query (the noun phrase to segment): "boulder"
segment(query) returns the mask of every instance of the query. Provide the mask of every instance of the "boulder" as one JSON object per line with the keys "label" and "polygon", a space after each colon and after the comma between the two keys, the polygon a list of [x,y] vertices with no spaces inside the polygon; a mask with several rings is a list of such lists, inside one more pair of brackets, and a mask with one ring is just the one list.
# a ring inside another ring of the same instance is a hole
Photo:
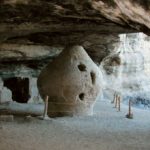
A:
{"label": "boulder", "polygon": [[93,107],[94,103],[101,92],[102,86],[102,75],[98,67],[97,66],[91,59],[83,48],[84,47],[78,46],[72,46],[74,47],[69,47],[63,50],[63,52],[55,59],[47,65],[47,67],[42,70],[40,75],[39,76],[37,83],[40,94],[43,99],[47,96],[49,96],[48,112],[48,116],[51,117],[65,116],[84,115],[91,115],[93,111]]}

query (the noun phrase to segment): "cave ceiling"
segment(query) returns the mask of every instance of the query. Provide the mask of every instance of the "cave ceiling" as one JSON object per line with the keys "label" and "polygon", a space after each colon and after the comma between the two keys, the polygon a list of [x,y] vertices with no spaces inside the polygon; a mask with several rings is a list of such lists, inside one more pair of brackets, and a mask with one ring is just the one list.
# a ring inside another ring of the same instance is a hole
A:
{"label": "cave ceiling", "polygon": [[[26,49],[29,49],[30,52],[33,46],[37,51],[38,58],[45,58],[40,55],[40,48],[35,46],[45,46],[57,47],[61,48],[69,45],[76,45],[74,44],[82,45],[87,49],[88,53],[93,54],[96,60],[96,55],[99,55],[97,51],[93,48],[101,49],[104,45],[98,45],[99,41],[107,41],[106,37],[109,35],[116,37],[121,33],[145,32],[148,36],[150,33],[150,13],[149,8],[150,4],[150,0],[81,0],[15,0],[0,0],[0,61],[7,59],[4,58],[9,58],[12,56],[19,60],[27,60],[31,58],[35,59],[34,57],[34,53],[27,54]],[[19,45],[21,48],[22,44],[25,48],[24,50],[20,50]],[[117,38],[112,38],[116,43]],[[48,49],[44,47],[43,49]],[[26,57],[23,55],[26,54]],[[25,51],[24,53],[21,51]]]}

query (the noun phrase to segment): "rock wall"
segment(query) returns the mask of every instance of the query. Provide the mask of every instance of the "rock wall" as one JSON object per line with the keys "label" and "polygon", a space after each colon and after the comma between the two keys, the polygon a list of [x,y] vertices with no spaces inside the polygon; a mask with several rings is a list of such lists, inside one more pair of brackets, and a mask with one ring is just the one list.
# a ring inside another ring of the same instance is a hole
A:
{"label": "rock wall", "polygon": [[[30,76],[30,77],[25,76],[19,77],[21,76],[12,76],[9,78],[4,78],[6,79],[0,78],[0,103],[4,103],[12,101],[14,101],[21,103],[26,103],[24,102],[31,103],[43,103],[43,101],[40,96],[39,93],[38,89],[37,88],[37,78]],[[24,87],[27,85],[23,84],[19,84],[21,86],[18,86],[18,84],[16,81],[19,80],[19,83],[22,79],[24,82],[24,79],[28,79],[29,81],[28,87],[25,87],[29,89],[28,90],[24,92],[21,92],[20,89],[22,90],[26,90],[25,89]],[[19,101],[18,102],[18,98],[16,99],[16,93],[18,95],[17,97],[22,97],[23,97],[23,99],[20,98]],[[24,100],[24,96],[25,97],[27,97],[28,97],[28,98]],[[6,83],[7,80],[7,85],[5,85]],[[13,83],[13,79],[15,79],[14,81]],[[12,87],[13,86],[15,87]],[[24,94],[26,95],[23,95]]]}
{"label": "rock wall", "polygon": [[[6,43],[0,44],[0,76],[3,89],[2,88],[0,89],[1,95],[1,101],[9,101],[9,99],[14,100],[12,97],[15,95],[12,93],[16,93],[17,89],[18,88],[18,91],[22,88],[23,91],[25,89],[22,87],[16,87],[16,86],[26,86],[22,84],[15,84],[15,81],[11,81],[11,83],[8,83],[10,81],[7,81],[7,84],[14,84],[15,86],[15,90],[13,91],[4,85],[5,81],[10,80],[14,78],[16,79],[16,81],[24,79],[30,80],[29,81],[28,87],[26,87],[27,92],[23,93],[20,92],[22,98],[25,93],[26,94],[28,94],[28,96],[26,95],[27,99],[23,101],[24,100],[19,100],[20,102],[39,103],[43,103],[43,102],[39,94],[37,87],[37,78],[42,68],[46,66],[48,62],[49,62],[53,59],[62,51],[62,47],[54,47],[38,45],[31,44],[15,44],[13,42],[9,43]],[[11,85],[10,86],[12,88]],[[19,96],[19,92],[18,93]]]}
{"label": "rock wall", "polygon": [[37,78],[31,77],[29,79],[29,86],[30,96],[31,96],[28,102],[29,103],[43,103],[43,101],[40,96],[37,86]]}
{"label": "rock wall", "polygon": [[118,34],[102,34],[98,36],[95,34],[88,36],[83,38],[81,44],[85,49],[89,55],[96,64],[100,64],[100,63],[103,59],[104,58],[109,55],[109,54],[114,52],[117,51],[118,48],[120,43],[120,39]]}
{"label": "rock wall", "polygon": [[4,84],[2,79],[0,77],[0,104],[3,103],[9,102],[12,101],[12,92],[6,87],[4,87]]}
{"label": "rock wall", "polygon": [[150,44],[145,40],[146,36],[140,33],[136,33],[138,34],[134,34],[120,35],[120,41],[121,43],[119,48],[117,52],[111,54],[105,58],[104,59],[101,64],[100,67],[103,71],[103,72],[105,79],[105,93],[108,99],[113,99],[113,95],[115,91],[116,92],[120,93],[125,101],[131,99],[133,100],[133,103],[138,104],[142,104],[140,103],[144,104],[139,106],[141,107],[146,106],[146,107],[150,107],[150,96],[149,92],[150,88],[149,65],[150,60],[149,57],[150,50],[149,48]]}

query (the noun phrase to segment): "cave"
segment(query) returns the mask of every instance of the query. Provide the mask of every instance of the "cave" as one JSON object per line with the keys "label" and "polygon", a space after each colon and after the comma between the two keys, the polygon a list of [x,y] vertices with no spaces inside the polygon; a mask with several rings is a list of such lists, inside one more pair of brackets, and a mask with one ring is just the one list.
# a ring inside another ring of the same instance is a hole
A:
{"label": "cave", "polygon": [[20,103],[27,103],[30,97],[29,90],[29,80],[28,78],[14,77],[13,78],[5,79],[4,82],[4,86],[11,90],[12,94],[12,100],[17,102]]}
{"label": "cave", "polygon": [[5,150],[25,150],[29,149],[44,150],[50,149],[59,150],[67,150],[65,149],[75,150],[150,150],[150,44],[150,0],[0,0],[0,101],[0,149]]}

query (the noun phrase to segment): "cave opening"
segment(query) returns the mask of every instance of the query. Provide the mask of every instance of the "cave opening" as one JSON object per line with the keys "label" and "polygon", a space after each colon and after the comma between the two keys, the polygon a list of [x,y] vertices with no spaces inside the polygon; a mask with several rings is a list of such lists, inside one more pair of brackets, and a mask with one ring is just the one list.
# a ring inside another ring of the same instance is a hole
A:
{"label": "cave opening", "polygon": [[30,97],[29,92],[29,80],[28,78],[14,77],[13,78],[5,79],[4,82],[4,86],[11,90],[12,94],[12,100],[17,102],[20,103],[27,103]]}

